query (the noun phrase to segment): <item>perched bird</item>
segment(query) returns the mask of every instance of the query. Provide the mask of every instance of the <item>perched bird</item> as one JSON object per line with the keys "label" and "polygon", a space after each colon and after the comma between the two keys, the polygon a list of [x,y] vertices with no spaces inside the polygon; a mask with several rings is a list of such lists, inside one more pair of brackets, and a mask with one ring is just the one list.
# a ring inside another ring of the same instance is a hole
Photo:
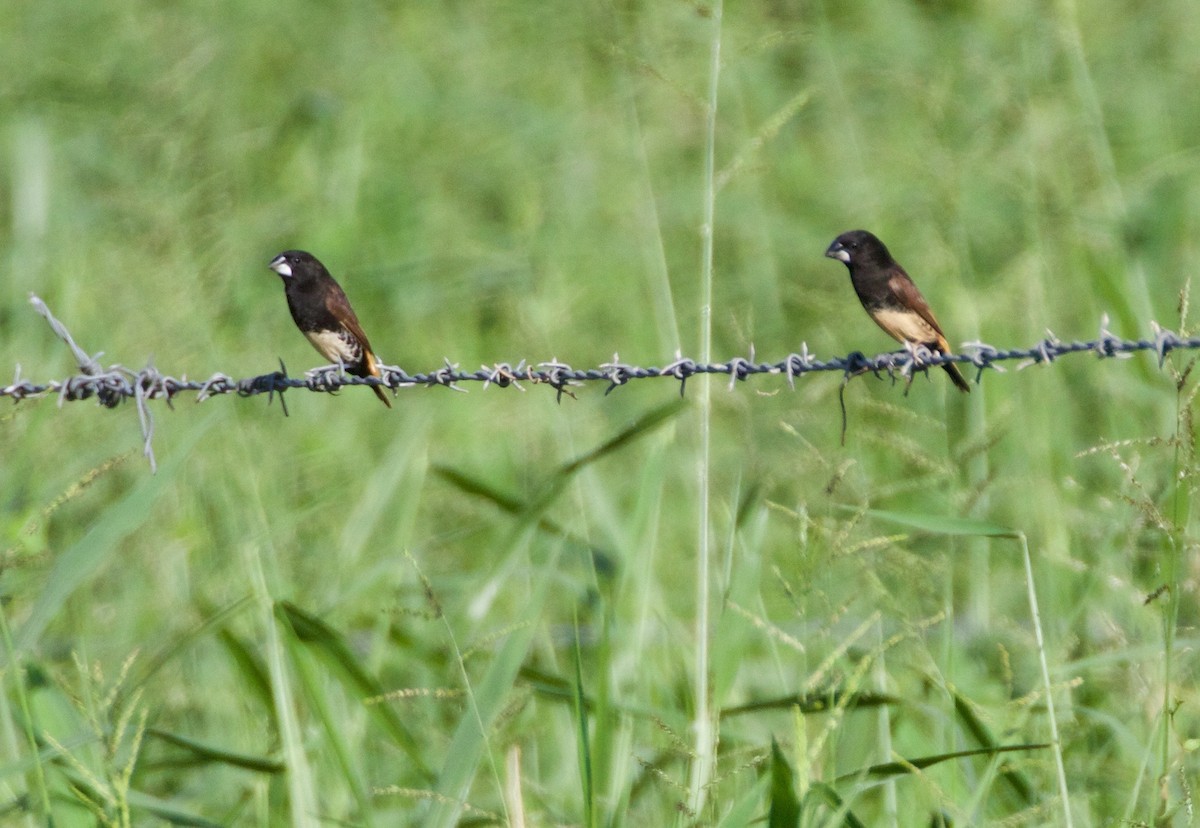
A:
{"label": "perched bird", "polygon": [[[936,353],[948,354],[952,352],[940,326],[928,304],[906,271],[895,261],[885,245],[874,235],[864,230],[843,232],[832,242],[824,255],[846,263],[856,293],[865,310],[884,331],[901,343],[921,345]],[[970,387],[954,363],[944,363],[942,367],[961,391],[969,393]]]}
{"label": "perched bird", "polygon": [[[378,360],[343,290],[319,260],[306,251],[290,250],[279,253],[268,266],[282,278],[290,312],[298,328],[321,355],[332,363],[341,364],[347,373],[360,377],[381,377]],[[371,386],[377,397],[390,408],[391,404],[381,387]]]}

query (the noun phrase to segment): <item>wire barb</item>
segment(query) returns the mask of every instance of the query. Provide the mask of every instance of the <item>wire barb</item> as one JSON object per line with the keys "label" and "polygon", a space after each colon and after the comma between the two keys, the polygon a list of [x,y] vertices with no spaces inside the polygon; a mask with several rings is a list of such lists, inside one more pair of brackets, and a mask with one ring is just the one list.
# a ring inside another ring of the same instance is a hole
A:
{"label": "wire barb", "polygon": [[589,382],[607,382],[606,395],[636,379],[672,378],[678,381],[683,396],[688,379],[698,374],[728,374],[730,387],[757,374],[782,374],[793,390],[796,378],[819,371],[843,374],[842,392],[851,378],[868,373],[905,381],[906,392],[916,374],[952,362],[974,366],[978,383],[986,370],[1004,371],[1003,362],[1018,361],[1018,369],[1038,364],[1048,364],[1065,355],[1089,351],[1098,358],[1126,359],[1141,351],[1153,352],[1161,368],[1171,350],[1200,350],[1200,337],[1184,337],[1151,321],[1151,338],[1128,340],[1111,333],[1107,315],[1101,319],[1097,338],[1086,342],[1064,342],[1048,330],[1045,338],[1030,348],[1003,350],[981,341],[964,343],[961,353],[943,354],[918,346],[869,357],[859,351],[822,361],[812,356],[806,343],[778,363],[758,363],[752,346],[747,357],[735,357],[723,363],[701,364],[677,351],[673,360],[663,367],[643,367],[621,362],[618,354],[596,368],[577,369],[555,358],[545,362],[499,362],[470,373],[446,358],[442,367],[429,373],[410,375],[397,366],[380,366],[380,377],[349,376],[340,364],[311,369],[302,378],[290,377],[281,359],[278,371],[238,380],[220,372],[200,381],[163,375],[150,361],[138,372],[117,365],[101,366],[99,353],[93,356],[84,351],[41,299],[31,295],[31,304],[70,349],[81,373],[71,377],[39,383],[23,378],[19,363],[10,384],[0,388],[0,396],[16,402],[55,395],[59,405],[94,398],[110,409],[129,399],[136,404],[147,457],[154,464],[151,442],[155,426],[149,402],[162,399],[170,408],[176,395],[194,391],[196,403],[232,393],[244,398],[266,393],[270,403],[278,394],[284,415],[288,415],[284,392],[300,388],[319,393],[334,393],[349,385],[382,386],[391,390],[417,386],[439,386],[466,393],[461,384],[477,381],[485,387],[524,389],[521,382],[551,387],[559,403],[564,395],[576,398],[573,389]]}
{"label": "wire barb", "polygon": [[56,395],[60,404],[94,398],[110,409],[129,398],[144,408],[152,400],[165,400],[169,406],[180,393],[195,392],[197,403],[228,394],[249,397],[264,394],[271,396],[300,388],[319,393],[335,393],[347,386],[381,386],[392,390],[417,386],[441,386],[462,392],[461,383],[477,382],[483,385],[524,390],[523,382],[551,387],[559,400],[587,382],[607,382],[606,394],[637,379],[674,378],[683,390],[689,378],[704,373],[729,375],[731,387],[758,374],[782,374],[793,389],[797,378],[815,372],[837,372],[849,378],[867,373],[910,382],[916,373],[953,362],[975,367],[978,380],[986,370],[1004,371],[1003,362],[1018,361],[1020,367],[1050,363],[1062,356],[1087,351],[1101,358],[1127,359],[1140,350],[1152,352],[1161,365],[1172,350],[1200,350],[1200,337],[1183,337],[1151,321],[1151,339],[1124,340],[1109,331],[1107,315],[1101,321],[1097,338],[1086,342],[1064,342],[1048,330],[1045,338],[1030,348],[1003,350],[981,341],[964,342],[961,353],[942,354],[919,345],[870,357],[859,351],[825,360],[815,359],[806,345],[778,362],[757,362],[753,347],[747,357],[734,357],[723,363],[701,364],[677,351],[673,360],[662,367],[641,367],[620,361],[619,355],[593,369],[577,369],[555,358],[542,362],[500,362],[469,372],[447,358],[442,367],[428,373],[411,375],[396,366],[380,366],[380,377],[352,377],[339,365],[316,367],[300,378],[290,376],[282,360],[277,371],[237,380],[221,372],[201,381],[164,375],[151,362],[137,372],[116,364],[105,367],[83,350],[37,296],[30,300],[74,354],[81,373],[65,379],[38,383],[24,378],[18,364],[11,383],[0,388],[0,397],[18,401]]}

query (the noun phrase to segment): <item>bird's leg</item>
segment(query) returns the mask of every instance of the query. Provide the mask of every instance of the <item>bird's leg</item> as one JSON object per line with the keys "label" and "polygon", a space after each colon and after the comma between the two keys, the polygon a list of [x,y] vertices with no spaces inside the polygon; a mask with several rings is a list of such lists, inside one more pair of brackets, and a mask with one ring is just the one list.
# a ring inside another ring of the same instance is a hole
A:
{"label": "bird's leg", "polygon": [[907,379],[903,396],[907,396],[914,380],[916,371],[920,371],[928,377],[929,361],[933,356],[934,352],[923,343],[905,340],[904,345],[909,357],[909,362],[903,367],[903,372]]}
{"label": "bird's leg", "polygon": [[328,389],[330,393],[335,393],[340,386],[345,384],[346,375],[343,362],[339,359],[338,363],[310,369],[305,372],[306,379],[314,382],[321,387]]}
{"label": "bird's leg", "polygon": [[309,369],[305,371],[305,377],[317,379],[322,382],[328,382],[332,376],[336,376],[339,367],[331,364]]}

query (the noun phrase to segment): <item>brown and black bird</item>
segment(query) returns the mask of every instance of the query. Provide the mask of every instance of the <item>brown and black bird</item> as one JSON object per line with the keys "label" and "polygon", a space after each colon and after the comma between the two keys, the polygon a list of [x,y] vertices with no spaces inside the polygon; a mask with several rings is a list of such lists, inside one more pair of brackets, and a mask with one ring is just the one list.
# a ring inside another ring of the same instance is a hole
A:
{"label": "brown and black bird", "polygon": [[[268,266],[282,278],[290,312],[297,326],[317,351],[332,363],[342,365],[347,373],[359,377],[381,377],[379,362],[343,290],[320,261],[306,251],[289,250],[279,253]],[[391,404],[381,387],[371,386],[377,397],[390,408]]]}
{"label": "brown and black bird", "polygon": [[[936,353],[948,354],[952,352],[940,326],[928,304],[910,277],[877,237],[865,230],[853,230],[841,234],[831,244],[824,255],[846,263],[855,290],[864,308],[880,328],[901,343],[921,345]],[[970,387],[954,363],[944,363],[942,367],[961,391],[969,393]]]}

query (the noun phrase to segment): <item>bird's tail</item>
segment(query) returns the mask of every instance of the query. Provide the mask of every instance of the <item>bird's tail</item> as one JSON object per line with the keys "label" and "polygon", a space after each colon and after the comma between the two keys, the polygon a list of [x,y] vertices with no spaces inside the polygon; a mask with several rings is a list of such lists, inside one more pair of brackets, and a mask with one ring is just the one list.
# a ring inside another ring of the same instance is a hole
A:
{"label": "bird's tail", "polygon": [[[368,347],[365,351],[366,375],[381,378],[381,373],[378,359]],[[378,385],[372,385],[372,389],[377,397],[390,409],[392,405],[385,392],[384,388]]]}
{"label": "bird's tail", "polygon": [[[970,393],[970,387],[955,363],[944,363],[942,366],[949,375],[954,384],[964,393]],[[377,392],[380,390],[376,388]]]}
{"label": "bird's tail", "polygon": [[380,400],[390,409],[392,405],[381,386],[372,386],[372,389]]}

